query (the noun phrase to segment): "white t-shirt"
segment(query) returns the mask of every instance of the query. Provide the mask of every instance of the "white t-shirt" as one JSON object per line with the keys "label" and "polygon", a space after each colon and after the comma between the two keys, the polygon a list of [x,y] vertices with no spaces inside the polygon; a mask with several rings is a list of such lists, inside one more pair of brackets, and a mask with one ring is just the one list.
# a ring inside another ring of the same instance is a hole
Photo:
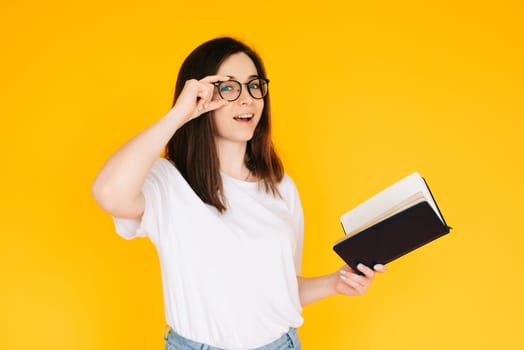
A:
{"label": "white t-shirt", "polygon": [[148,236],[156,247],[159,256],[162,276],[165,311],[167,322],[175,332],[189,339],[222,348],[243,350],[258,347],[276,340],[291,327],[298,327],[303,323],[296,276],[300,273],[303,241],[303,215],[300,201],[294,182],[286,174],[278,187],[283,198],[273,196],[256,183],[241,181],[222,174],[223,188],[226,199],[227,212],[221,214],[213,207],[202,202],[176,168],[167,159],[159,158],[154,164],[144,184],[145,210],[141,220],[134,220],[114,218],[117,232],[126,239]]}

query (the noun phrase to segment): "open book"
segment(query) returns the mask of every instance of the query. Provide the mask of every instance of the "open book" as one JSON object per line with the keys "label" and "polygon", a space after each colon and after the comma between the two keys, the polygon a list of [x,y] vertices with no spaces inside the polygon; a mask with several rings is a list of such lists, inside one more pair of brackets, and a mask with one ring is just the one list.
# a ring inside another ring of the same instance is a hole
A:
{"label": "open book", "polygon": [[437,205],[425,180],[417,173],[413,173],[370,198],[342,216],[341,221],[345,236],[334,244],[333,250],[351,267],[356,271],[358,263],[362,263],[371,268],[376,264],[385,264],[413,250],[418,248],[443,235],[449,233],[451,228],[447,225]]}

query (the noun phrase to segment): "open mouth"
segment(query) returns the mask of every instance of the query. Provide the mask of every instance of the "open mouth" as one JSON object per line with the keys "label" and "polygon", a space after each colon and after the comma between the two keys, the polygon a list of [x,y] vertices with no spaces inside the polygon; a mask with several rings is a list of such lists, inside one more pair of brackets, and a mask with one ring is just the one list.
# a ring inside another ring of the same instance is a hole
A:
{"label": "open mouth", "polygon": [[250,121],[254,116],[253,114],[245,114],[243,115],[235,116],[233,119],[237,121],[246,122]]}

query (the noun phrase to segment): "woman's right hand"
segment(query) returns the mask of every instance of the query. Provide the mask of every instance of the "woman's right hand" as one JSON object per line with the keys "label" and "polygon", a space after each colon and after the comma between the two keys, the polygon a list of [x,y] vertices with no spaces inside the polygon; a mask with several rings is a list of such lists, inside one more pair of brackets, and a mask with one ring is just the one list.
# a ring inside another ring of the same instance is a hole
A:
{"label": "woman's right hand", "polygon": [[172,111],[176,111],[184,120],[184,124],[196,118],[204,113],[220,108],[227,104],[227,101],[222,99],[219,96],[217,99],[218,94],[214,94],[215,86],[212,84],[219,81],[228,81],[230,77],[218,75],[210,75],[212,76],[207,76],[200,80],[193,79],[187,80],[180,94],[177,99]]}

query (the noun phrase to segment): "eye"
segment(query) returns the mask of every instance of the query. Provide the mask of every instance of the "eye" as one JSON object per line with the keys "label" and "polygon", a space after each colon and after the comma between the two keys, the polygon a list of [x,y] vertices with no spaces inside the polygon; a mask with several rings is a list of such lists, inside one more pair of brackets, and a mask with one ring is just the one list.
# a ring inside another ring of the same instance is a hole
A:
{"label": "eye", "polygon": [[220,86],[220,92],[223,93],[227,93],[235,91],[237,92],[240,91],[240,87],[241,88],[239,83],[235,81],[229,81],[227,82],[223,82]]}
{"label": "eye", "polygon": [[260,86],[258,82],[253,82],[254,83],[250,83],[248,86],[249,89],[252,90],[256,90],[260,89]]}
{"label": "eye", "polygon": [[225,84],[224,84],[220,87],[220,91],[223,92],[228,92],[233,90],[233,86]]}

